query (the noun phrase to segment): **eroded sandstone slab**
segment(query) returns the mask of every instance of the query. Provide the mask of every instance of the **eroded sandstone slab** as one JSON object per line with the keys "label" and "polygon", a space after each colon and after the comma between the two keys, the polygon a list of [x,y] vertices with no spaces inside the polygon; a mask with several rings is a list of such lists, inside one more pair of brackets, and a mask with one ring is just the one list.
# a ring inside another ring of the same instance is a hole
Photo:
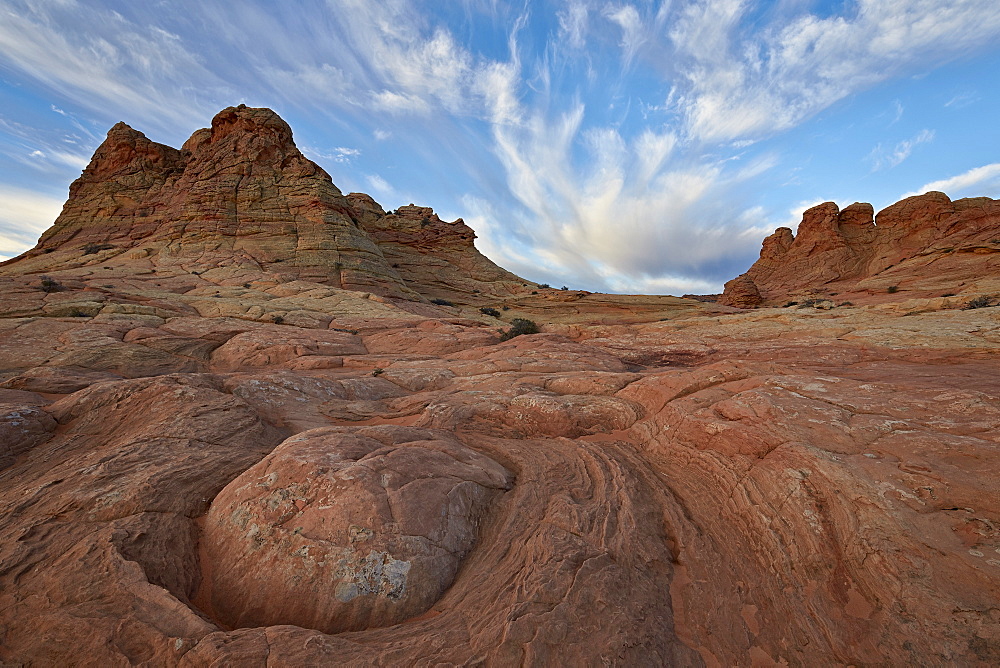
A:
{"label": "eroded sandstone slab", "polygon": [[493,460],[466,447],[449,433],[402,427],[373,427],[356,429],[324,428],[305,431],[285,441],[263,460],[232,481],[216,498],[205,520],[203,541],[209,574],[204,597],[213,614],[230,628],[293,624],[330,633],[393,625],[426,611],[451,584],[464,556],[476,545],[479,524],[497,497],[512,485],[510,472]]}

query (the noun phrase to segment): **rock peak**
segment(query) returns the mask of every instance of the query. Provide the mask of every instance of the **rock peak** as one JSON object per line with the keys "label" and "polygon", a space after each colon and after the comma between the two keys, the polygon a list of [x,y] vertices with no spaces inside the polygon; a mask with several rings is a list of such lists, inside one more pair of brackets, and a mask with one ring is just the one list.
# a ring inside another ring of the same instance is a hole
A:
{"label": "rock peak", "polygon": [[997,252],[995,240],[1000,236],[1000,201],[987,198],[953,201],[944,193],[933,191],[900,200],[875,215],[871,204],[857,202],[841,210],[833,201],[824,203],[806,210],[794,238],[789,228],[781,228],[764,240],[760,257],[746,273],[728,283],[720,303],[741,307],[765,304],[776,304],[800,297],[812,299],[828,294],[842,298],[849,294],[852,300],[880,294],[896,294],[904,284],[910,296],[932,296],[953,292],[966,281],[975,281],[988,268],[989,258]]}
{"label": "rock peak", "polygon": [[215,115],[209,127],[195,131],[180,150],[153,142],[123,122],[114,125],[80,178],[71,187],[70,197],[59,217],[28,256],[12,261],[26,271],[50,271],[105,261],[95,248],[165,266],[192,265],[198,273],[212,267],[239,265],[244,272],[269,275],[269,280],[306,280],[330,286],[419,301],[422,294],[444,299],[456,292],[470,294],[506,294],[524,281],[496,266],[474,248],[475,233],[460,220],[446,224],[428,207],[404,207],[390,216],[371,198],[359,193],[345,198],[327,173],[297,150],[290,126],[272,109],[240,105],[227,107]]}

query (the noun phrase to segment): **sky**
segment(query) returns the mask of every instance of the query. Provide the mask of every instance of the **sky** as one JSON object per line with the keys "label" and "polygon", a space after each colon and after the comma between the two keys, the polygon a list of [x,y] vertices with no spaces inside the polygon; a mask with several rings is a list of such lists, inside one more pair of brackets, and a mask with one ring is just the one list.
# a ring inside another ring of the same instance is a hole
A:
{"label": "sky", "polygon": [[224,107],[240,104],[273,108],[292,126],[298,148],[328,171],[342,192],[368,192],[388,210],[409,203],[433,207],[446,221],[461,217],[478,233],[477,247],[496,263],[533,281],[604,292],[672,294],[720,292],[723,282],[745,271],[759,254],[761,240],[779,226],[795,228],[804,209],[821,202],[871,202],[878,211],[905,196],[939,189],[953,197],[1000,196],[1000,5],[996,0],[520,0],[258,0],[224,1],[0,0],[0,260],[30,248],[58,214],[67,192],[112,124],[123,120],[155,141],[178,147]]}

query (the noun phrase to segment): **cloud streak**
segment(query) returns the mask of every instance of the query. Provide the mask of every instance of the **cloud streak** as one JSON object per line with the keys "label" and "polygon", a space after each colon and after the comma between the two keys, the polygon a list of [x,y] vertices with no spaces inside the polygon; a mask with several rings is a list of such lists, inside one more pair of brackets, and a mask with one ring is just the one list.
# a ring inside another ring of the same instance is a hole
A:
{"label": "cloud streak", "polygon": [[993,163],[972,169],[957,175],[925,184],[918,190],[904,194],[901,198],[915,196],[931,191],[940,191],[948,194],[955,198],[973,195],[981,195],[1000,196],[1000,163]]}
{"label": "cloud streak", "polygon": [[[713,291],[755,257],[761,239],[794,201],[811,200],[814,193],[797,193],[776,204],[763,205],[754,188],[789,157],[767,145],[768,139],[797,128],[844,98],[983,49],[1000,37],[1000,6],[975,0],[856,0],[825,16],[805,10],[811,3],[788,2],[763,8],[746,0],[561,0],[532,4],[472,0],[434,8],[408,0],[303,0],[276,5],[248,0],[237,8],[215,3],[191,4],[182,17],[155,4],[44,3],[10,0],[0,15],[0,65],[57,94],[51,109],[70,124],[78,108],[89,109],[91,119],[117,115],[144,129],[158,127],[181,139],[220,107],[246,100],[309,119],[328,136],[307,136],[306,151],[332,171],[390,198],[417,191],[414,181],[436,187],[430,204],[460,212],[478,232],[482,249],[502,264],[539,280],[621,291],[660,289]],[[80,135],[79,142],[29,142],[7,127],[2,153],[38,170],[76,170],[97,139]],[[919,127],[899,131],[905,140],[878,143],[867,160],[884,177],[937,135]],[[992,164],[935,184],[959,190],[993,183]],[[902,129],[917,107],[895,100],[895,123]]]}

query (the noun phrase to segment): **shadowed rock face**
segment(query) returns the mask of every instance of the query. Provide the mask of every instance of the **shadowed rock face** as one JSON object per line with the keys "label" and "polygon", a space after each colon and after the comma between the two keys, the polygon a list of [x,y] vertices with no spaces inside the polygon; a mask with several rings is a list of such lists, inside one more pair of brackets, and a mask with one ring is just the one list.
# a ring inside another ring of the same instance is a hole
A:
{"label": "shadowed rock face", "polygon": [[904,292],[907,296],[928,297],[960,293],[991,293],[1000,289],[996,276],[1000,273],[1000,201],[980,197],[952,201],[941,192],[931,192],[895,203],[875,216],[870,204],[855,203],[841,211],[831,201],[806,210],[795,237],[788,228],[780,228],[764,241],[759,260],[744,274],[728,283],[719,303],[741,307],[777,305],[789,299],[835,297],[873,302],[899,299],[883,295]]}
{"label": "shadowed rock face", "polygon": [[[1000,307],[964,309],[969,290],[952,297],[913,298],[921,277],[892,274],[902,288],[886,303],[813,309],[740,309],[678,299],[535,289],[476,259],[470,229],[415,206],[388,213],[363,194],[343,196],[294,149],[287,126],[267,110],[230,109],[176,152],[117,125],[37,250],[0,268],[0,663],[17,665],[996,665],[1000,660],[1000,388]],[[781,229],[765,243],[758,274],[777,282],[800,245],[811,259],[838,258],[835,268],[816,267],[817,277],[868,270],[894,258],[870,255],[875,238],[908,257],[948,220],[958,236],[972,211],[989,211],[993,200],[948,202],[936,197],[872,215],[866,206],[813,209],[797,237]],[[294,270],[272,269],[298,260],[273,227],[279,218],[305,229],[325,219],[373,245],[407,291],[456,301],[452,306],[340,287],[325,271],[322,251]],[[206,219],[229,204],[215,177],[193,177],[212,163],[234,179],[239,218]],[[500,341],[513,318],[532,318],[543,331]],[[265,208],[309,199],[317,204],[268,220]],[[774,295],[746,276],[736,283],[748,301]],[[160,214],[182,200],[201,213],[172,221]],[[83,254],[88,237],[116,247]],[[284,262],[261,260],[269,250],[289,254]],[[293,182],[296,194],[267,195]],[[241,237],[250,219],[261,236]]]}

